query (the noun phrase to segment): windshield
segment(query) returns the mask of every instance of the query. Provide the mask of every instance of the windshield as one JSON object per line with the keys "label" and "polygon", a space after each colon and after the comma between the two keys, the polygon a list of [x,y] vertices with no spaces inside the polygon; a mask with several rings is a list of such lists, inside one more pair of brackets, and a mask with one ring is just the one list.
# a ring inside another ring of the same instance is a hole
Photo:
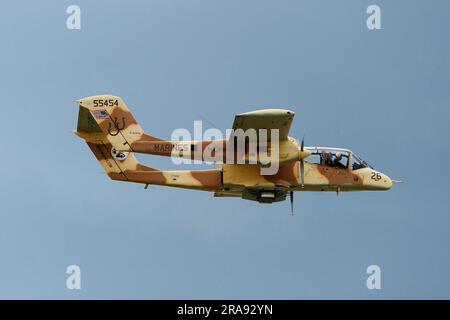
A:
{"label": "windshield", "polygon": [[368,163],[359,157],[355,154],[353,152],[352,157],[352,168],[353,170],[357,170],[362,168],[366,168],[367,167],[372,168]]}

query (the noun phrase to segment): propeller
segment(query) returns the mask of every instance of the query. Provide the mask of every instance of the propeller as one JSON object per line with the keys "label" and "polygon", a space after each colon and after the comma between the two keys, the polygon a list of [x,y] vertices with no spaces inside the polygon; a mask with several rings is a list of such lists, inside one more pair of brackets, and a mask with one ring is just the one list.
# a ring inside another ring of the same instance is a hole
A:
{"label": "propeller", "polygon": [[[300,160],[300,167],[301,183],[301,187],[304,188],[304,157],[302,156]],[[301,146],[300,151],[303,156],[304,150],[304,137],[303,137],[301,142]]]}
{"label": "propeller", "polygon": [[290,193],[290,197],[291,211],[292,216],[293,214],[293,209],[294,197],[294,193],[291,189]]}

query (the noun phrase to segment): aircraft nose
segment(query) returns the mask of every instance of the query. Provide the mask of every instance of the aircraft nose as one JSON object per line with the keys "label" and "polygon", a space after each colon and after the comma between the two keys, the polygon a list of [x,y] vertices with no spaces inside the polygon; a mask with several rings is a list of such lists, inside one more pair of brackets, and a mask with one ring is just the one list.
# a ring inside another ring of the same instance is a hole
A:
{"label": "aircraft nose", "polygon": [[392,179],[387,176],[388,175],[382,174],[383,188],[386,190],[392,189],[391,188],[393,184],[393,183]]}

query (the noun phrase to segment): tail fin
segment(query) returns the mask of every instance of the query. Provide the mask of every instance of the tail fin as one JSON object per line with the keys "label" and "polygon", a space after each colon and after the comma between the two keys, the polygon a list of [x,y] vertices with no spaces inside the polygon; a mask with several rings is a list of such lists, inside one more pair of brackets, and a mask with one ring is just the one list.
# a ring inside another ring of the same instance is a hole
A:
{"label": "tail fin", "polygon": [[122,98],[111,95],[100,95],[83,98],[77,101],[80,107],[80,113],[83,117],[79,119],[78,126],[87,127],[82,129],[93,129],[93,124],[96,123],[100,132],[104,134],[109,142],[116,150],[123,151],[133,151],[131,147],[132,143],[139,141],[160,141],[161,139],[145,134],[143,130],[129,110]]}
{"label": "tail fin", "polygon": [[[92,111],[80,104],[78,118],[77,130],[74,133],[85,140],[99,162],[110,178],[114,180],[119,180],[128,181],[127,172],[136,171],[155,171],[155,169],[140,164],[132,152],[123,151],[119,151],[113,146],[109,136],[102,130],[101,126],[106,124],[99,122],[102,118],[100,116],[98,120],[94,115],[101,115],[101,112],[95,109]],[[122,135],[111,136],[116,137],[124,139]]]}

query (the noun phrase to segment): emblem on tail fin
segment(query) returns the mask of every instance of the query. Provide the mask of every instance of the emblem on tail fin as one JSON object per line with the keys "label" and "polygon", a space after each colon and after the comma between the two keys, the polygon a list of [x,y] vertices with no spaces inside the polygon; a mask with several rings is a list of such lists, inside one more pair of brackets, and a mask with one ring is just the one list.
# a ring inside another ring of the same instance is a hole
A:
{"label": "emblem on tail fin", "polygon": [[94,110],[93,109],[92,114],[95,118],[96,119],[100,120],[105,119],[109,119],[109,115],[106,110]]}
{"label": "emblem on tail fin", "polygon": [[127,158],[129,153],[124,151],[125,152],[117,151],[114,147],[112,148],[111,149],[111,154],[114,159],[117,160],[121,161],[126,159]]}
{"label": "emblem on tail fin", "polygon": [[117,117],[114,117],[114,127],[116,130],[116,132],[114,134],[111,130],[112,128],[111,122],[109,122],[109,124],[108,131],[111,136],[116,136],[120,133],[119,132],[125,128],[125,117],[122,117],[122,124],[121,128],[119,125],[118,118]]}

